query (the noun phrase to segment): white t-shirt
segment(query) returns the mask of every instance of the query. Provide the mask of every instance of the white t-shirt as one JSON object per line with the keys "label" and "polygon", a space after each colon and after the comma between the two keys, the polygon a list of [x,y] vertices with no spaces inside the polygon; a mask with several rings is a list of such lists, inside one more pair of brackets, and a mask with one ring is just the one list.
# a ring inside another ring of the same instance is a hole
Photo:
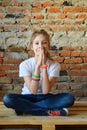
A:
{"label": "white t-shirt", "polygon": [[[22,62],[19,66],[19,77],[32,76],[32,73],[34,73],[35,67],[36,66],[35,59],[33,56],[32,58],[30,58]],[[46,63],[47,64],[48,64],[47,72],[48,72],[49,77],[58,77],[60,73],[60,64],[56,62],[52,62],[54,61],[48,59]],[[22,94],[31,94],[31,93],[28,88],[25,82],[24,85],[22,89]],[[42,71],[40,74],[39,88],[37,94],[41,94],[42,92],[42,86],[41,88],[42,84]]]}

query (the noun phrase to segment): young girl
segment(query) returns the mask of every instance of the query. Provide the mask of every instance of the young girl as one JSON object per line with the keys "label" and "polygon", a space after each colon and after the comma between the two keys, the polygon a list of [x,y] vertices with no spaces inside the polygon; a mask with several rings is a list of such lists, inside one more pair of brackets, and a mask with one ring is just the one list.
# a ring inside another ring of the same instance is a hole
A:
{"label": "young girl", "polygon": [[50,49],[50,38],[48,34],[45,30],[41,30],[39,31],[35,31],[32,35],[30,45],[31,48],[34,52],[34,57],[28,59],[24,61],[20,64],[19,71],[19,76],[24,78],[24,86],[22,90],[22,94],[8,94],[4,96],[3,101],[6,106],[15,110],[18,115],[22,114],[23,113],[35,115],[40,116],[66,116],[68,112],[67,108],[73,105],[74,101],[74,96],[70,93],[53,94],[52,92],[52,88],[53,88],[57,77],[59,76],[60,72],[60,65],[49,58],[48,50]]}

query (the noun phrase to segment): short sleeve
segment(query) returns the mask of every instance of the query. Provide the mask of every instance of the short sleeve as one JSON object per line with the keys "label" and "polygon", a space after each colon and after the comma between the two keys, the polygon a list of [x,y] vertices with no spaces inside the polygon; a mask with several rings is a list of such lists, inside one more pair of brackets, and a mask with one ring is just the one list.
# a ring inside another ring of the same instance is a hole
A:
{"label": "short sleeve", "polygon": [[60,64],[58,63],[55,63],[51,64],[51,65],[49,69],[49,76],[54,77],[59,77],[60,73]]}
{"label": "short sleeve", "polygon": [[31,70],[30,72],[31,68],[30,64],[24,61],[25,62],[22,62],[19,66],[19,77],[30,76],[31,76]]}

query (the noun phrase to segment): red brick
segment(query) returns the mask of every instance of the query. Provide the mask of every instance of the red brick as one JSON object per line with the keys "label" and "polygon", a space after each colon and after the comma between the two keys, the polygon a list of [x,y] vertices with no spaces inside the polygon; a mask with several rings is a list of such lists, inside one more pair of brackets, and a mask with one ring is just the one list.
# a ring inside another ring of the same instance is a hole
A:
{"label": "red brick", "polygon": [[18,30],[17,25],[13,25],[15,26],[11,25],[7,26],[9,25],[5,25],[3,28],[4,31],[8,31],[11,30],[9,31],[14,30]]}
{"label": "red brick", "polygon": [[6,76],[6,73],[4,71],[0,71],[0,76]]}
{"label": "red brick", "polygon": [[2,2],[2,6],[9,6],[11,2],[10,0],[3,0]]}
{"label": "red brick", "polygon": [[87,76],[79,76],[77,77],[76,75],[74,78],[73,76],[73,81],[77,83],[78,81],[78,83],[81,82],[79,83],[84,82],[82,83],[86,82],[87,82]]}
{"label": "red brick", "polygon": [[24,7],[28,6],[27,5],[27,2],[25,1],[24,1],[20,4]]}
{"label": "red brick", "polygon": [[[6,15],[7,14],[3,13],[1,14],[0,12],[0,19],[4,19]],[[0,26],[0,28],[1,28],[1,27]]]}
{"label": "red brick", "polygon": [[7,51],[16,52],[22,52],[26,49],[23,47],[18,47],[13,45],[11,46],[6,49]]}
{"label": "red brick", "polygon": [[60,12],[60,8],[55,8],[57,7],[53,8],[54,7],[47,9],[47,12],[50,13],[55,13]]}
{"label": "red brick", "polygon": [[46,22],[48,23],[46,24],[51,25],[57,25],[57,21],[53,20],[50,20]]}
{"label": "red brick", "polygon": [[87,70],[87,63],[86,65],[84,64],[80,67],[82,68],[80,69]]}
{"label": "red brick", "polygon": [[82,12],[83,11],[83,7],[74,7],[73,10],[73,12]]}
{"label": "red brick", "polygon": [[74,60],[72,57],[73,63],[83,63],[83,59],[79,57],[78,58],[74,58]]}
{"label": "red brick", "polygon": [[72,90],[72,94],[76,97],[83,97],[83,92],[80,88],[80,90]]}
{"label": "red brick", "polygon": [[46,17],[49,19],[55,19],[56,17],[57,16],[49,15]]}
{"label": "red brick", "polygon": [[34,18],[33,17],[33,16],[27,13],[26,12],[25,16],[30,19]]}
{"label": "red brick", "polygon": [[60,56],[64,56],[65,57],[70,56],[70,51],[63,50],[60,52]]}
{"label": "red brick", "polygon": [[35,2],[33,2],[32,6],[37,7],[39,7],[43,4],[39,1]]}
{"label": "red brick", "polygon": [[70,83],[70,86],[72,90],[79,90],[81,88],[81,84],[79,83]]}
{"label": "red brick", "polygon": [[17,72],[12,72],[10,73],[11,72],[7,73],[7,76],[10,76],[14,77],[19,75],[19,73]]}
{"label": "red brick", "polygon": [[36,15],[35,18],[38,19],[44,19],[44,15]]}
{"label": "red brick", "polygon": [[6,64],[19,64],[24,60],[22,59],[14,59],[8,58],[10,59],[4,60],[5,65]]}
{"label": "red brick", "polygon": [[70,69],[75,70],[80,70],[81,69],[81,65],[79,64],[70,64]]}
{"label": "red brick", "polygon": [[5,65],[0,65],[0,70],[18,70],[18,66]]}
{"label": "red brick", "polygon": [[73,70],[72,70],[67,74],[70,76],[87,76],[87,72],[85,71]]}
{"label": "red brick", "polygon": [[69,31],[70,30],[71,31],[75,29],[71,26],[73,25],[61,25],[59,26],[58,26],[57,30],[61,31],[66,30],[64,31]]}
{"label": "red brick", "polygon": [[83,12],[87,12],[87,6],[84,6],[83,8]]}
{"label": "red brick", "polygon": [[64,63],[83,63],[83,59],[81,58],[73,58],[69,59],[65,59]]}
{"label": "red brick", "polygon": [[69,25],[71,24],[71,21],[69,20],[65,21],[64,20],[64,24]]}
{"label": "red brick", "polygon": [[85,46],[84,48],[83,46],[83,50],[87,51],[87,46]]}
{"label": "red brick", "polygon": [[58,84],[58,85],[57,89],[60,90],[69,90],[69,85],[67,84]]}
{"label": "red brick", "polygon": [[59,56],[59,52],[56,50],[50,50],[49,53],[51,57],[56,56],[54,55]]}
{"label": "red brick", "polygon": [[71,56],[80,56],[80,54],[81,52],[76,51],[72,51],[71,54]]}
{"label": "red brick", "polygon": [[21,7],[10,7],[6,10],[10,13],[19,12],[17,13],[25,12],[25,8]]}
{"label": "red brick", "polygon": [[79,25],[83,23],[83,19],[82,21],[77,20],[73,22],[74,26],[75,24],[79,24]]}
{"label": "red brick", "polygon": [[13,88],[13,86],[9,84],[5,84],[5,81],[4,83],[0,85],[0,90],[4,92],[10,90],[14,89]]}
{"label": "red brick", "polygon": [[53,5],[59,7],[57,6],[62,7],[63,3],[63,1],[54,1]]}
{"label": "red brick", "polygon": [[65,12],[73,12],[73,7],[66,7],[62,10]]}
{"label": "red brick", "polygon": [[84,90],[83,95],[85,97],[87,97],[87,90]]}
{"label": "red brick", "polygon": [[67,14],[67,18],[71,19],[75,19],[76,17],[73,13],[71,14]]}
{"label": "red brick", "polygon": [[87,55],[87,51],[82,51],[80,55],[81,56],[82,56],[86,57]]}
{"label": "red brick", "polygon": [[1,52],[0,50],[0,58],[4,58],[5,54],[5,52]]}
{"label": "red brick", "polygon": [[3,14],[4,12],[4,8],[0,8],[0,16],[2,12]]}
{"label": "red brick", "polygon": [[66,14],[60,14],[59,13],[58,18],[62,19],[66,18]]}
{"label": "red brick", "polygon": [[47,2],[43,2],[43,7],[48,7],[52,6],[53,2],[49,1],[45,1]]}
{"label": "red brick", "polygon": [[8,84],[12,83],[12,78],[11,77],[3,76],[5,77],[0,77],[0,84]]}
{"label": "red brick", "polygon": [[61,70],[68,70],[70,68],[70,64],[61,64]]}
{"label": "red brick", "polygon": [[11,5],[16,6],[21,6],[26,4],[24,1],[14,0],[12,2],[11,0]]}
{"label": "red brick", "polygon": [[2,58],[1,60],[0,58],[0,64],[4,63],[3,62]]}
{"label": "red brick", "polygon": [[42,11],[42,8],[32,8],[31,13],[37,13]]}
{"label": "red brick", "polygon": [[0,70],[10,70],[10,65],[7,66],[7,65],[2,66],[4,65],[0,65]]}
{"label": "red brick", "polygon": [[54,58],[54,60],[59,62],[60,63],[64,61],[64,57],[60,57],[58,58]]}
{"label": "red brick", "polygon": [[82,19],[84,18],[87,18],[87,14],[80,14],[76,17]]}
{"label": "red brick", "polygon": [[87,64],[87,58],[83,58],[85,64],[86,62]]}
{"label": "red brick", "polygon": [[79,50],[82,50],[82,47],[80,46],[76,46],[74,47],[70,47],[71,52],[72,51],[77,50],[75,51]]}

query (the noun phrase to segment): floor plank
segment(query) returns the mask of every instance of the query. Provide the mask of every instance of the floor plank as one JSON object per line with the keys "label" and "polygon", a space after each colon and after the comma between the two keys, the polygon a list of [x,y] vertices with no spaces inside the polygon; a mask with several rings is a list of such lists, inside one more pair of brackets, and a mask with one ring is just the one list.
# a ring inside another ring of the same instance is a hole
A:
{"label": "floor plank", "polygon": [[38,125],[42,126],[42,130],[46,130],[50,129],[51,130],[55,130],[55,126],[57,125],[61,126],[59,125],[66,125],[70,126],[71,125],[82,125],[80,126],[84,125],[83,126],[87,125],[87,102],[77,102],[72,106],[74,107],[69,108],[69,116],[65,117],[58,117],[42,116],[35,116],[27,115],[17,116],[14,111],[14,110],[6,108],[3,104],[4,103],[0,102],[0,127],[11,126],[13,129],[16,126],[29,126],[27,127],[32,126],[38,126]]}

